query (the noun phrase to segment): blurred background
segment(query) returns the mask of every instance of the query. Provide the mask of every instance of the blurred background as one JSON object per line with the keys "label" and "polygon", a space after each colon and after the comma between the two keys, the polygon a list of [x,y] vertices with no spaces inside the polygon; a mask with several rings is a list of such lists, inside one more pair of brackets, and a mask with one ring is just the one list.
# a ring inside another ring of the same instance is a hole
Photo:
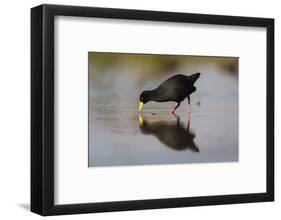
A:
{"label": "blurred background", "polygon": [[[135,54],[111,53],[89,52],[88,56],[89,72],[89,166],[141,165],[212,162],[234,162],[238,160],[238,57],[230,57],[193,56],[173,55]],[[190,75],[199,71],[201,75],[195,85],[198,90],[191,95],[191,114],[190,121],[188,121],[187,100],[183,101],[177,111],[176,117],[169,113],[176,103],[172,102],[163,103],[149,102],[145,105],[142,114],[138,114],[139,95],[144,90],[154,89],[168,78],[176,74]]]}

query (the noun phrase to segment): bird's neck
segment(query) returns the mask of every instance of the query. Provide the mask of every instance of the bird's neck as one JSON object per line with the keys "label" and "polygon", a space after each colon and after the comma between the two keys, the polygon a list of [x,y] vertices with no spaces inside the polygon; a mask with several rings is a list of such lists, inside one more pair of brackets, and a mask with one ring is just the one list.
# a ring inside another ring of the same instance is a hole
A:
{"label": "bird's neck", "polygon": [[158,93],[157,89],[152,89],[154,90],[148,90],[149,98],[150,101],[156,101],[159,94]]}

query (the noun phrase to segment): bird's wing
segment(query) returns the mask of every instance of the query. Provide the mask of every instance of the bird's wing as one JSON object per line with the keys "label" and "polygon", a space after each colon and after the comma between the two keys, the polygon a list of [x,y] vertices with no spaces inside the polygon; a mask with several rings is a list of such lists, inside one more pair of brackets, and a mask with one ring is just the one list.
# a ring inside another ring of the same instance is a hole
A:
{"label": "bird's wing", "polygon": [[190,88],[191,90],[192,84],[188,78],[187,76],[181,75],[177,75],[170,78],[165,81],[159,86],[157,90],[159,90],[159,94],[161,94],[161,97],[170,97],[170,99],[174,99],[176,100],[185,98],[189,93]]}

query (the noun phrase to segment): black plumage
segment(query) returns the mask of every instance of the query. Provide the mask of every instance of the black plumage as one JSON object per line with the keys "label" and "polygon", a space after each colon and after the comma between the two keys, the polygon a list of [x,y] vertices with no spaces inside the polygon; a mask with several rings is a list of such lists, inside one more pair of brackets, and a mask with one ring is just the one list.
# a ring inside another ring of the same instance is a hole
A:
{"label": "black plumage", "polygon": [[200,73],[196,73],[189,76],[180,74],[171,77],[165,81],[158,87],[156,89],[143,91],[140,96],[140,111],[142,108],[143,104],[144,104],[150,101],[162,102],[166,102],[171,101],[177,102],[177,106],[172,110],[172,114],[180,104],[185,98],[188,98],[188,103],[190,106],[190,94],[191,94],[196,91],[196,87],[194,85],[195,81],[196,82],[200,75]]}

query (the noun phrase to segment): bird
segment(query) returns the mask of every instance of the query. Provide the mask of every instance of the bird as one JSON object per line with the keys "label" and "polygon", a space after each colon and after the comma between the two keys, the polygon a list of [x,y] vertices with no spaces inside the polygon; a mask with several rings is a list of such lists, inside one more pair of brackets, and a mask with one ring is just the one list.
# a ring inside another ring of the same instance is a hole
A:
{"label": "bird", "polygon": [[151,90],[146,90],[142,92],[141,93],[139,99],[139,112],[141,112],[145,104],[150,101],[160,102],[164,102],[173,101],[177,103],[176,105],[171,111],[172,114],[175,114],[175,110],[179,107],[182,101],[186,98],[188,99],[188,112],[190,115],[190,95],[194,92],[196,91],[196,86],[195,88],[194,84],[198,79],[199,78],[201,73],[198,72],[191,75],[186,75],[178,74],[171,77],[166,80],[155,89]]}

